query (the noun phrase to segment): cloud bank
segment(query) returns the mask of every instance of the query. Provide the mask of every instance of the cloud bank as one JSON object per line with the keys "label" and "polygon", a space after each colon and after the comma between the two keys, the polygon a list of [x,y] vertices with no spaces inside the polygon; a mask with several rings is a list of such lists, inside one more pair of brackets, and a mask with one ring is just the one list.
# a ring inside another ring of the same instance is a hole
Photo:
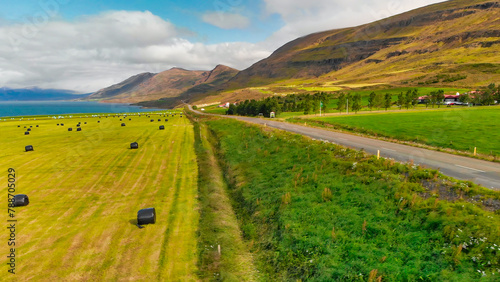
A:
{"label": "cloud bank", "polygon": [[[147,71],[157,73],[176,66],[188,69],[210,70],[218,64],[223,64],[238,68],[245,68],[257,60],[270,55],[268,51],[255,44],[239,42],[212,44],[193,43],[183,37],[187,35],[171,23],[149,12],[111,11],[99,15],[85,17],[73,22],[39,18],[29,23],[0,26],[0,38],[6,38],[0,44],[0,86],[15,87],[23,87],[36,86],[44,88],[58,88],[76,90],[82,92],[91,92],[118,82],[138,73]],[[226,19],[233,20],[231,16]]]}
{"label": "cloud bank", "polygon": [[206,44],[189,40],[194,32],[182,28],[147,11],[110,11],[95,15],[82,17],[72,21],[66,21],[59,18],[57,3],[44,7],[24,23],[13,23],[0,19],[0,87],[32,87],[69,89],[81,92],[92,92],[115,83],[142,72],[160,72],[173,67],[179,67],[196,70],[210,70],[218,64],[223,64],[239,69],[243,69],[268,56],[276,49],[291,40],[315,32],[337,28],[354,26],[378,20],[439,1],[431,0],[401,1],[386,0],[262,0],[260,7],[260,14],[250,19],[234,11],[208,11],[200,15],[200,21],[207,23],[222,29],[250,29],[255,22],[270,16],[279,16],[283,23],[281,28],[277,30],[265,41],[256,43],[246,42],[227,42],[215,44]]}

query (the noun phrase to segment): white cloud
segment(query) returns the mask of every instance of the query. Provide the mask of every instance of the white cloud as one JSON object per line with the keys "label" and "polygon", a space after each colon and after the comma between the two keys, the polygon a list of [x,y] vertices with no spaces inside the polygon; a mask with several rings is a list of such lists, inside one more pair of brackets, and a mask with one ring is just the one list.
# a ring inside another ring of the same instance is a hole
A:
{"label": "white cloud", "polygon": [[[275,49],[295,38],[319,31],[368,23],[438,1],[432,0],[403,1],[399,0],[263,0],[263,13],[279,15],[284,25],[265,41],[259,43],[237,42],[213,44],[195,43],[188,40],[192,32],[177,28],[175,25],[149,12],[113,11],[81,18],[71,22],[61,20],[57,15],[48,14],[39,16],[24,24],[6,22],[0,19],[0,87],[23,87],[36,86],[44,88],[62,88],[86,92],[91,92],[121,81],[131,76],[145,71],[160,72],[173,67],[180,67],[188,69],[208,70],[219,64],[224,64],[234,68],[243,69],[271,54]],[[246,28],[249,24],[249,20],[235,11],[219,13],[208,13],[204,15],[205,21],[222,28]]]}
{"label": "white cloud", "polygon": [[223,29],[242,29],[248,27],[250,24],[250,20],[246,17],[240,14],[219,11],[217,12],[208,12],[203,15],[202,18],[203,21],[210,24]]}
{"label": "white cloud", "polygon": [[315,32],[346,27],[350,27],[372,22],[395,15],[420,7],[434,3],[441,2],[443,0],[418,0],[414,1],[392,0],[311,0],[305,1],[301,0],[263,0],[265,7],[264,9],[266,14],[278,14],[284,22],[284,26],[273,34],[267,41],[267,46],[276,48],[296,38]]}
{"label": "white cloud", "polygon": [[241,69],[266,56],[270,53],[258,45],[249,43],[226,43],[207,45],[199,43],[193,43],[184,38],[184,33],[172,24],[147,11],[141,12],[113,11],[94,16],[85,17],[72,22],[57,20],[42,21],[37,24],[32,23],[4,25],[0,26],[0,50],[0,86],[15,87],[23,87],[36,86],[44,88],[61,88],[87,92],[91,92],[118,82],[141,72],[160,72],[175,66],[190,69],[210,70],[219,63]]}

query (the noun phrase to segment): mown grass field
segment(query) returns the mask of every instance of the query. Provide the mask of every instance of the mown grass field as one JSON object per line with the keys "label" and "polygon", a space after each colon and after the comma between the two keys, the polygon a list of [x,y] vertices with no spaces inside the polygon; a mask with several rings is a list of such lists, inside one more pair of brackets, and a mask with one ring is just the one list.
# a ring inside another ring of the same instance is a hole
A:
{"label": "mown grass field", "polygon": [[500,155],[500,131],[498,131],[498,121],[500,117],[500,107],[464,107],[434,111],[413,111],[380,113],[372,114],[335,116],[311,119],[336,126],[341,129],[409,141],[413,141],[433,146],[471,152],[476,146],[479,153],[487,155],[491,154]]}
{"label": "mown grass field", "polygon": [[[5,121],[0,122],[0,164],[3,205],[2,220],[5,226],[7,219],[7,168],[14,168],[16,173],[16,194],[27,194],[31,200],[28,206],[15,208],[16,230],[16,263],[15,276],[8,273],[6,264],[8,231],[5,227],[0,234],[3,262],[0,267],[3,279],[43,281],[111,281],[122,280],[155,281],[186,281],[197,280],[197,228],[199,215],[197,209],[197,165],[195,152],[193,127],[186,117],[153,115],[149,118],[144,115],[123,118],[115,117],[79,117],[60,119]],[[138,209],[156,207],[157,221],[140,230],[135,224]],[[130,143],[135,141],[139,143],[139,150],[129,149]],[[33,127],[30,135],[24,136],[24,126]],[[24,152],[25,145],[34,145],[34,152]],[[81,122],[82,132],[75,131],[77,122]],[[159,130],[159,125],[165,125],[165,130]],[[72,127],[74,131],[68,133],[68,127]],[[120,126],[123,121],[127,126]]]}

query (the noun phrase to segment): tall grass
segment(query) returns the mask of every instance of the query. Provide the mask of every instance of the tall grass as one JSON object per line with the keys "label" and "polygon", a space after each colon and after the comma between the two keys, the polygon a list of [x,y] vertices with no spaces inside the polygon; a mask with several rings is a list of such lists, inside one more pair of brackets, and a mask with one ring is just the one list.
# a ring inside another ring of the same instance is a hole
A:
{"label": "tall grass", "polygon": [[[217,138],[215,144],[229,184],[230,196],[240,222],[244,237],[256,256],[259,269],[265,280],[369,280],[378,281],[437,280],[463,281],[482,278],[484,272],[485,280],[494,280],[500,270],[500,238],[499,234],[500,218],[498,213],[484,210],[480,204],[469,202],[472,195],[498,201],[500,197],[498,192],[480,190],[469,183],[449,183],[438,177],[437,171],[396,163],[391,160],[368,157],[364,153],[274,130],[241,123],[233,120],[210,120],[205,123]],[[455,198],[454,202],[447,201],[450,195],[464,194],[463,199]]]}

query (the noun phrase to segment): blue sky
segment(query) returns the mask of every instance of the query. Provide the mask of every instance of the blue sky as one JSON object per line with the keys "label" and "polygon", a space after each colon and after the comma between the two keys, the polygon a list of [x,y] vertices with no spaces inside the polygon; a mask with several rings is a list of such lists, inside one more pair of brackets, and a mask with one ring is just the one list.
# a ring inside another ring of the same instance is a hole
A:
{"label": "blue sky", "polygon": [[[264,3],[258,1],[234,0],[197,1],[191,0],[181,1],[129,0],[125,1],[69,0],[60,1],[52,0],[24,0],[22,1],[13,1],[3,5],[0,14],[4,19],[16,22],[22,22],[39,12],[44,7],[50,10],[59,10],[58,17],[70,21],[89,15],[95,15],[107,11],[117,10],[132,11],[149,11],[165,20],[172,22],[178,27],[187,29],[193,33],[190,40],[212,44],[230,41],[245,41],[255,43],[264,40],[285,24],[277,14],[262,14]],[[237,13],[249,19],[250,25],[245,28],[223,29],[203,21],[203,15],[210,11],[215,13],[220,17],[224,17],[224,13]],[[56,9],[53,3],[58,4]]]}
{"label": "blue sky", "polygon": [[33,87],[67,89],[85,93],[92,92],[119,82],[133,75],[144,72],[156,73],[175,67],[196,70],[210,70],[220,63],[241,70],[266,57],[282,45],[301,36],[320,31],[359,25],[375,21],[440,1],[432,0],[212,0],[195,1],[191,0],[177,1],[129,0],[125,1],[109,0],[26,0],[20,1],[0,0],[0,83],[0,87],[22,88]]}

